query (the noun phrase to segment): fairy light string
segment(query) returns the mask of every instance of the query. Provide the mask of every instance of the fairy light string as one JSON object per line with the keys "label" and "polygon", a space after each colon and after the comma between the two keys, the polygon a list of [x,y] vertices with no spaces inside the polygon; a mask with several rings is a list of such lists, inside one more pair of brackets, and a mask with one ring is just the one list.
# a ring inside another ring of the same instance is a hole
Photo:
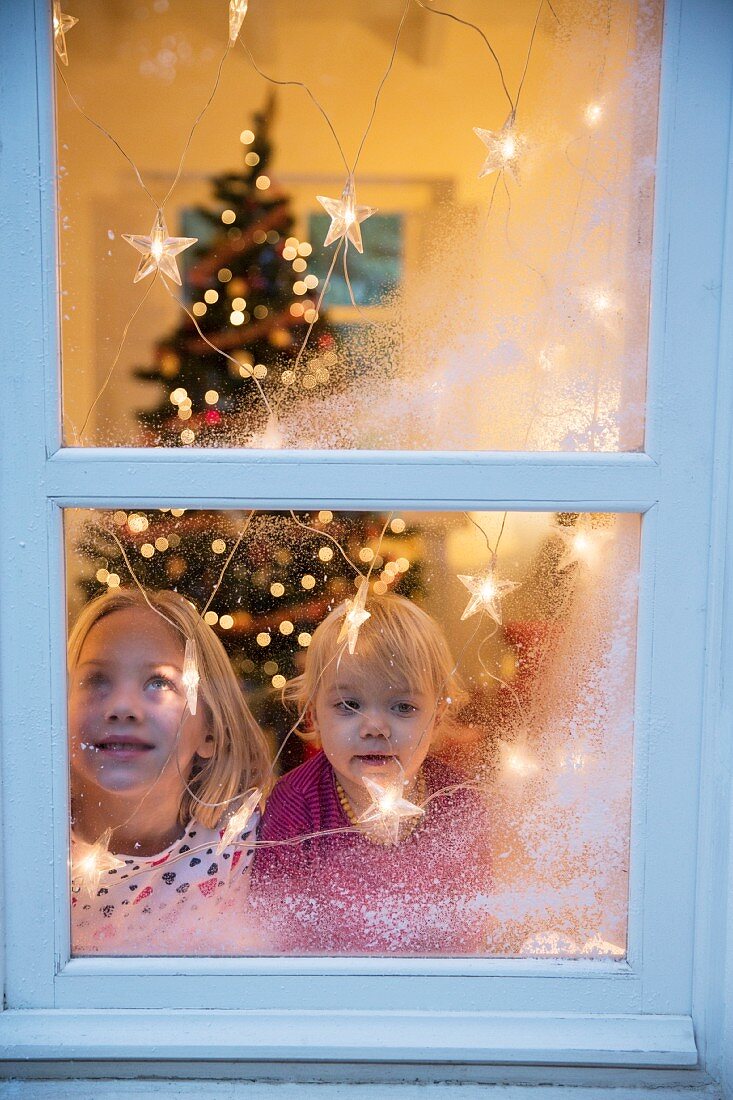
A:
{"label": "fairy light string", "polygon": [[[230,40],[218,64],[214,82],[207,99],[197,115],[189,131],[180,156],[174,178],[161,202],[157,201],[143,179],[137,164],[114,135],[83,108],[73,93],[63,72],[57,63],[56,70],[73,105],[82,116],[117,149],[132,168],[139,185],[156,209],[156,218],[149,238],[123,233],[124,238],[142,253],[148,241],[150,246],[148,255],[143,254],[134,283],[153,271],[155,277],[159,273],[168,274],[179,286],[181,282],[174,256],[194,242],[196,238],[168,238],[164,217],[164,210],[179,183],[187,154],[196,131],[212,103],[220,84],[224,63],[233,44]],[[131,326],[147,297],[147,292],[125,325],[121,341],[103,384],[93,400],[78,435],[71,428],[77,442],[81,442],[93,411],[109,384],[123,349]],[[58,0],[54,0],[53,22],[56,51],[61,61],[67,64],[64,33],[79,20],[61,15]],[[188,242],[178,249],[174,242]],[[62,44],[62,51],[59,50],[59,40]]]}

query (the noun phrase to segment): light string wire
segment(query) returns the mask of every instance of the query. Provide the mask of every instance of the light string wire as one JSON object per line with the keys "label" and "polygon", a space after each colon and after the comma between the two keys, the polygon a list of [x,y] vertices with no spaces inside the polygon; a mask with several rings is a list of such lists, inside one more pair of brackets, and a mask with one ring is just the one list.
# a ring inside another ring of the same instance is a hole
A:
{"label": "light string wire", "polygon": [[348,175],[349,166],[340,140],[333,124],[327,112],[306,83],[298,80],[284,80],[275,78],[264,72],[255,59],[248,44],[245,40],[244,33],[241,33],[239,38],[240,44],[245,52],[252,66],[261,77],[271,84],[283,87],[300,87],[305,91],[324,119],[334,139]]}
{"label": "light string wire", "polygon": [[[512,202],[511,195],[505,179],[505,169],[500,167],[492,191],[484,225],[487,224],[493,207],[494,199],[499,182],[502,182],[509,203],[505,221],[505,236],[508,247],[531,270],[540,277],[545,286],[547,286],[546,276],[518,254],[512,245],[509,236],[509,219]],[[540,0],[531,34],[526,58],[515,101],[512,106],[512,118],[516,113],[520,98],[529,69],[529,65],[543,7],[545,2],[559,24],[559,19],[549,0]],[[487,547],[492,557],[492,561],[496,561],[497,555],[507,516],[505,512],[495,547],[491,548],[487,535],[482,531],[486,539]],[[568,260],[572,237],[572,231],[579,208],[583,179],[576,202],[571,227],[571,233],[565,250],[564,263]],[[525,431],[524,446],[526,447],[534,418],[533,413]],[[539,381],[535,370],[535,385],[533,391],[532,408],[536,410],[536,395]],[[601,69],[601,75],[605,66],[607,52],[604,51]],[[426,7],[422,0],[416,0],[421,6]],[[451,14],[439,12],[435,9],[426,8],[440,14]],[[493,57],[494,52],[487,41]],[[468,513],[464,513],[473,521]]]}
{"label": "light string wire", "polygon": [[[485,644],[495,637],[499,628],[497,623],[488,635],[484,636],[477,649],[477,656],[481,669],[490,679],[509,691],[520,713],[520,718],[524,718],[523,706],[517,692],[506,680],[492,672],[487,666],[482,655],[482,650]],[[492,548],[488,534],[478,522],[473,518],[469,512],[463,512],[464,516],[469,520],[483,537],[490,555],[493,568],[497,560],[499,545],[504,531],[509,511],[504,511],[496,541],[495,547]],[[484,613],[482,609],[479,620],[479,627]]]}
{"label": "light string wire", "polygon": [[[238,368],[242,367],[241,363],[228,353],[214,344],[205,334],[201,328],[196,317],[176,295],[163,275],[161,275],[165,288],[172,299],[190,319],[203,342],[213,351]],[[279,423],[278,418],[271,405],[258,378],[252,373],[249,377],[255,384],[259,395],[269,415],[275,424]]]}
{"label": "light string wire", "polygon": [[346,553],[341,544],[336,538],[329,533],[309,525],[298,519],[294,511],[290,509],[289,514],[293,521],[301,528],[330,541],[334,544],[345,561],[354,571],[357,575],[361,576],[363,571],[356,565]]}
{"label": "light string wire", "polygon": [[[185,160],[196,130],[210,106],[219,88],[224,64],[231,48],[229,44],[220,59],[214,83],[208,97],[192,125],[182,151],[175,176],[162,202],[158,203],[144,181],[137,165],[114,135],[90,115],[81,105],[71,90],[65,75],[57,59],[56,70],[72,103],[82,116],[116,147],[131,167],[141,188],[156,208],[161,213],[172,195],[181,177]],[[130,327],[146,300],[160,271],[156,267],[152,281],[124,328],[123,335],[115,356],[103,383],[86,414],[79,434],[72,423],[71,427],[73,440],[80,444],[93,411],[107,388],[126,342]]]}
{"label": "light string wire", "polygon": [[[513,99],[507,85],[501,62],[489,39],[479,26],[450,12],[436,8],[422,0],[415,0],[419,7],[432,14],[444,17],[476,31],[485,44],[496,64],[503,91],[509,104],[511,113],[516,112],[516,103]],[[543,1],[549,3],[549,0]]]}
{"label": "light string wire", "polygon": [[75,426],[71,424],[72,433],[75,442],[81,443],[94,410],[101,399],[111,380],[125,344],[131,326],[147,300],[157,280],[160,271],[156,270],[151,281],[124,327],[120,341],[113,359],[100,389],[89,407],[79,432],[76,432]]}
{"label": "light string wire", "polygon": [[[287,81],[275,79],[266,73],[259,67],[242,36],[242,45],[257,73],[267,81],[277,86],[295,86],[303,88],[324,118],[334,138],[340,155],[346,169],[348,180],[353,180],[360,157],[373,124],[380,98],[385,84],[393,68],[403,27],[413,0],[406,0],[391,51],[389,61],[375,93],[370,116],[360,142],[353,164],[350,170],[343,147],[332,121],[323,107],[307,85],[301,81]],[[343,244],[343,258],[344,277],[351,302],[355,309],[359,310],[353,292],[347,264],[348,239],[345,231],[337,245],[320,292],[314,316],[307,329],[299,348],[292,368],[293,372],[297,371],[303,355],[308,345],[313,328],[319,318],[320,310],[329,286],[338,255]]]}
{"label": "light string wire", "polygon": [[219,87],[224,63],[232,47],[228,44],[219,62],[214,83],[207,99],[191,127],[180,157],[176,174],[162,202],[157,201],[145,183],[134,160],[109,130],[91,116],[81,105],[71,90],[64,73],[57,60],[56,69],[73,104],[86,120],[114,145],[130,165],[142,189],[149,198],[156,209],[162,211],[172,195],[180,179],[185,159],[197,128],[210,106]]}

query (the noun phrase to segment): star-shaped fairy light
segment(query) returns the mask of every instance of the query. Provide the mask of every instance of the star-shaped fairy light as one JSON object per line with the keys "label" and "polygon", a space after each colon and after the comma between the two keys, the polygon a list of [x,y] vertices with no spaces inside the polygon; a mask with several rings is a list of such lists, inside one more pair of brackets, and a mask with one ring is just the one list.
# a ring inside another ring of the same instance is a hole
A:
{"label": "star-shaped fairy light", "polygon": [[480,611],[484,611],[500,626],[502,622],[502,612],[500,600],[520,586],[518,582],[507,580],[499,580],[493,563],[488,572],[478,575],[458,575],[458,578],[471,593],[471,597],[461,617],[462,621]]}
{"label": "star-shaped fairy light", "polygon": [[149,236],[123,234],[124,239],[143,255],[133,281],[138,282],[154,271],[158,270],[178,285],[182,285],[175,257],[196,242],[199,238],[179,237],[169,237],[162,209],[158,211]]}
{"label": "star-shaped fairy light", "polygon": [[403,820],[422,816],[425,812],[424,808],[402,797],[404,781],[401,776],[395,782],[383,783],[363,776],[363,781],[373,802],[357,819],[357,823],[393,844],[399,843],[400,826]]}
{"label": "star-shaped fairy light", "polygon": [[347,639],[348,652],[353,655],[361,626],[372,616],[365,608],[368,591],[368,578],[362,578],[354,600],[346,600],[346,612],[337,641],[338,645]]}
{"label": "star-shaped fairy light", "polygon": [[239,808],[229,818],[221,833],[219,842],[216,849],[216,854],[219,855],[244,832],[254,812],[261,801],[263,793],[260,788],[253,788],[247,791]]}
{"label": "star-shaped fairy light", "polygon": [[516,178],[516,160],[520,147],[520,141],[515,131],[515,117],[512,111],[500,131],[495,131],[474,127],[474,132],[486,146],[488,153],[477,178],[482,178],[496,171],[507,170]]}
{"label": "star-shaped fairy light", "polygon": [[353,244],[359,252],[363,254],[363,247],[360,224],[375,213],[376,208],[355,205],[355,188],[353,176],[349,176],[345,186],[340,200],[318,195],[317,198],[331,218],[331,224],[323,245],[328,246],[341,238],[345,238]]}
{"label": "star-shaped fairy light", "polygon": [[200,679],[196,649],[194,639],[189,637],[185,644],[184,659],[182,677],[182,683],[185,691],[188,708],[191,715],[195,716],[197,710],[198,690]]}
{"label": "star-shaped fairy light", "polygon": [[248,0],[230,0],[229,7],[229,43],[232,47],[236,42],[242,27],[243,22],[248,10]]}
{"label": "star-shaped fairy light", "polygon": [[54,44],[56,53],[63,64],[68,65],[68,57],[65,38],[66,33],[79,21],[76,17],[66,14],[61,11],[60,0],[54,0],[53,7],[53,22]]}
{"label": "star-shaped fairy light", "polygon": [[107,872],[125,867],[124,861],[119,859],[108,850],[112,831],[109,827],[96,842],[92,844],[77,841],[77,849],[73,869],[73,885],[87,892],[92,897],[96,896],[103,875]]}
{"label": "star-shaped fairy light", "polygon": [[589,521],[582,521],[572,526],[557,528],[557,533],[566,545],[557,565],[557,570],[562,571],[575,564],[590,570],[594,569],[600,562],[612,537],[612,532],[606,528],[594,528]]}

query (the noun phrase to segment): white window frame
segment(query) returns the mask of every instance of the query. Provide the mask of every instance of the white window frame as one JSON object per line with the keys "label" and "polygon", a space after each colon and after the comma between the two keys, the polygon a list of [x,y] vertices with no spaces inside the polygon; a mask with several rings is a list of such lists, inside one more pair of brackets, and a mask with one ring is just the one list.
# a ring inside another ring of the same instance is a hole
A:
{"label": "white window frame", "polygon": [[[707,872],[698,859],[699,783],[705,731],[707,598],[710,535],[720,517],[711,507],[715,444],[721,298],[730,117],[733,6],[717,0],[668,0],[666,6],[656,195],[646,451],[642,454],[569,454],[211,451],[61,448],[54,165],[55,149],[49,4],[44,0],[11,0],[0,37],[2,234],[15,271],[3,288],[3,528],[0,601],[3,781],[5,1010],[0,1016],[0,1059],[169,1060],[407,1062],[673,1067],[694,1067],[705,1025],[695,1008],[693,956],[705,910],[696,911],[696,876]],[[170,507],[369,508],[614,511],[643,513],[636,699],[628,958],[624,963],[493,959],[69,959],[63,508]]]}

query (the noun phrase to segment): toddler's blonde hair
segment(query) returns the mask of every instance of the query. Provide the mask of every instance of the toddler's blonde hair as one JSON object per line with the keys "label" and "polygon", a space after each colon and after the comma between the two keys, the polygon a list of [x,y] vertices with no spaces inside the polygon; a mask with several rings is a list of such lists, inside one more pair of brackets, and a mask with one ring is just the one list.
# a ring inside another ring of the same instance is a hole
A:
{"label": "toddler's blonde hair", "polygon": [[86,604],[76,620],[68,640],[68,665],[69,683],[77,666],[83,645],[91,629],[96,623],[118,611],[134,609],[162,614],[179,643],[183,654],[186,639],[194,635],[200,676],[199,697],[206,716],[208,731],[214,739],[214,752],[186,781],[192,792],[184,789],[179,810],[179,820],[183,825],[193,818],[213,829],[226,812],[236,806],[233,800],[252,786],[264,787],[271,775],[270,754],[265,736],[251,713],[222,643],[188,600],[178,593],[166,590],[146,592],[147,600],[138,589],[121,589],[105,593]]}
{"label": "toddler's blonde hair", "polygon": [[[355,662],[371,676],[378,676],[397,686],[417,687],[434,695],[438,710],[441,703],[454,703],[463,697],[464,691],[447,642],[440,626],[429,614],[407,598],[392,593],[383,595],[370,594],[365,604],[371,616],[360,626],[354,656],[349,656],[345,644],[337,642],[347,610],[346,602],[333,609],[315,630],[306,653],[304,673],[289,681],[283,690],[283,700],[304,712],[313,704],[324,677],[330,671],[337,672],[339,653],[345,654],[351,662]],[[306,741],[318,740],[318,730],[298,727],[298,733]]]}

